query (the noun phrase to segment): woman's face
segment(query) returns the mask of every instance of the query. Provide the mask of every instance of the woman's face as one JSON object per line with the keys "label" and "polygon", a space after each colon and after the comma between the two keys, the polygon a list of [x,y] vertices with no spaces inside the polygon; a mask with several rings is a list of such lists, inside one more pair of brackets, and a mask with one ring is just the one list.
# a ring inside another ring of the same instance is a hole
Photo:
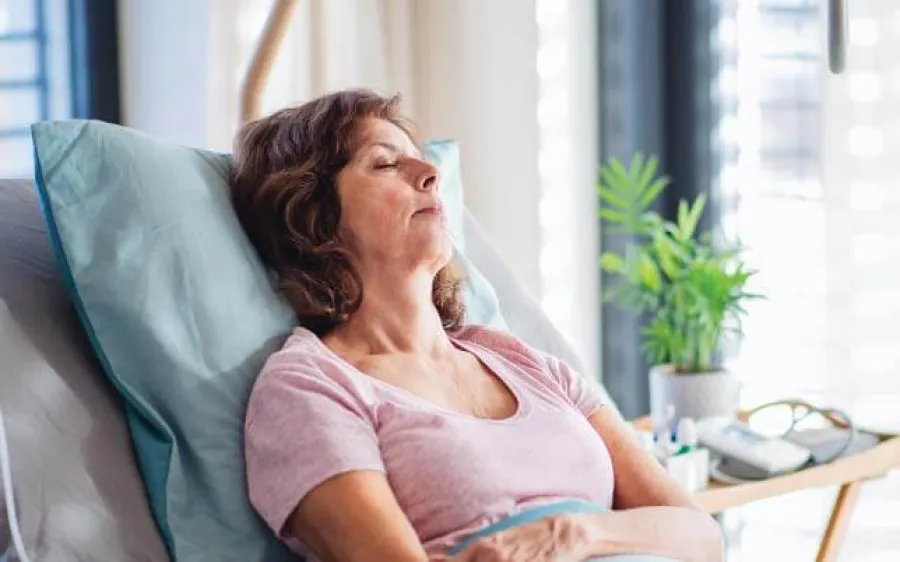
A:
{"label": "woman's face", "polygon": [[363,264],[399,263],[411,268],[428,265],[436,272],[450,260],[451,248],[444,212],[438,197],[438,170],[424,158],[415,144],[403,130],[387,120],[371,118],[365,120],[359,130],[355,153],[348,164],[339,172],[336,180],[341,206],[340,233],[353,256]]}

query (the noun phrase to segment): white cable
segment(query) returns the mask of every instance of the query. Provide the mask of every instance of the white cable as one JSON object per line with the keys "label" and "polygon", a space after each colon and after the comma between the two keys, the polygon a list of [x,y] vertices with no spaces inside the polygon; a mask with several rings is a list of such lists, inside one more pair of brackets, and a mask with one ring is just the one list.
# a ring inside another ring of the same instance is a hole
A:
{"label": "white cable", "polygon": [[2,487],[5,497],[7,518],[9,523],[10,531],[14,547],[19,560],[22,562],[30,562],[30,558],[27,555],[19,528],[19,524],[15,508],[14,493],[12,482],[11,466],[7,438],[3,417],[2,410],[0,410],[0,472],[2,472]]}

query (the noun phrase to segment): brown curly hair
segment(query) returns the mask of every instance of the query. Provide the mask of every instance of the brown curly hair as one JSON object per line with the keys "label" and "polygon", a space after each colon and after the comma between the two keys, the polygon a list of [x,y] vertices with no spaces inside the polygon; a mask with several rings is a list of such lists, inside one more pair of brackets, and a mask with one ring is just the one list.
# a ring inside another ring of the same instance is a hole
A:
{"label": "brown curly hair", "polygon": [[[262,258],[278,274],[278,288],[291,304],[301,325],[322,336],[346,321],[360,306],[363,296],[363,283],[338,235],[341,206],[335,182],[337,174],[352,158],[361,122],[367,118],[383,118],[401,128],[416,142],[412,124],[400,112],[401,96],[383,97],[370,90],[354,89],[329,94],[295,107],[286,108],[244,126],[236,135],[231,176],[232,200],[240,222]],[[460,295],[461,280],[455,265],[449,264],[438,272],[433,283],[432,297],[446,331],[457,328],[463,323],[464,309]]]}

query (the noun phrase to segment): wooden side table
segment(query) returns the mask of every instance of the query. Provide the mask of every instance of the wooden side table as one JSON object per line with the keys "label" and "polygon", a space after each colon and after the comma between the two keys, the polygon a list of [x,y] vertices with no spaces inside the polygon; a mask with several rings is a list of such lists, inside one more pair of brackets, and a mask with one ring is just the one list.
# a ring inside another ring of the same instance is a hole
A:
{"label": "wooden side table", "polygon": [[[873,448],[854,455],[844,457],[830,463],[757,482],[736,485],[711,481],[709,487],[694,494],[694,499],[697,504],[711,514],[719,513],[729,508],[738,507],[755,501],[779,496],[806,489],[835,485],[840,487],[817,553],[816,562],[832,562],[836,560],[849,523],[850,518],[863,483],[867,480],[883,476],[900,465],[900,436],[892,434],[877,434],[881,442]],[[632,422],[634,426],[641,429],[650,430],[652,426],[651,418],[645,417]],[[746,419],[746,411],[739,416]]]}

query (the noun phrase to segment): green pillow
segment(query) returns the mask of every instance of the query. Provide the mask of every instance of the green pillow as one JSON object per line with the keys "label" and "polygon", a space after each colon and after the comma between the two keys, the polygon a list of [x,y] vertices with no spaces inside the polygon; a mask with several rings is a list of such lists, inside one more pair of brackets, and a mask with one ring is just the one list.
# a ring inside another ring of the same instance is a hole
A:
{"label": "green pillow", "polygon": [[[72,298],[104,370],[124,399],[127,418],[154,516],[173,561],[272,562],[295,559],[254,513],[246,494],[242,434],[245,405],[254,380],[267,356],[278,349],[296,321],[288,305],[273,289],[267,271],[245,235],[233,211],[228,191],[229,155],[161,142],[133,130],[96,121],[74,120],[33,124],[36,181],[51,238]],[[503,324],[492,288],[459,252],[470,276],[463,298],[476,300],[468,315],[469,322]],[[444,196],[462,186],[445,184]]]}

